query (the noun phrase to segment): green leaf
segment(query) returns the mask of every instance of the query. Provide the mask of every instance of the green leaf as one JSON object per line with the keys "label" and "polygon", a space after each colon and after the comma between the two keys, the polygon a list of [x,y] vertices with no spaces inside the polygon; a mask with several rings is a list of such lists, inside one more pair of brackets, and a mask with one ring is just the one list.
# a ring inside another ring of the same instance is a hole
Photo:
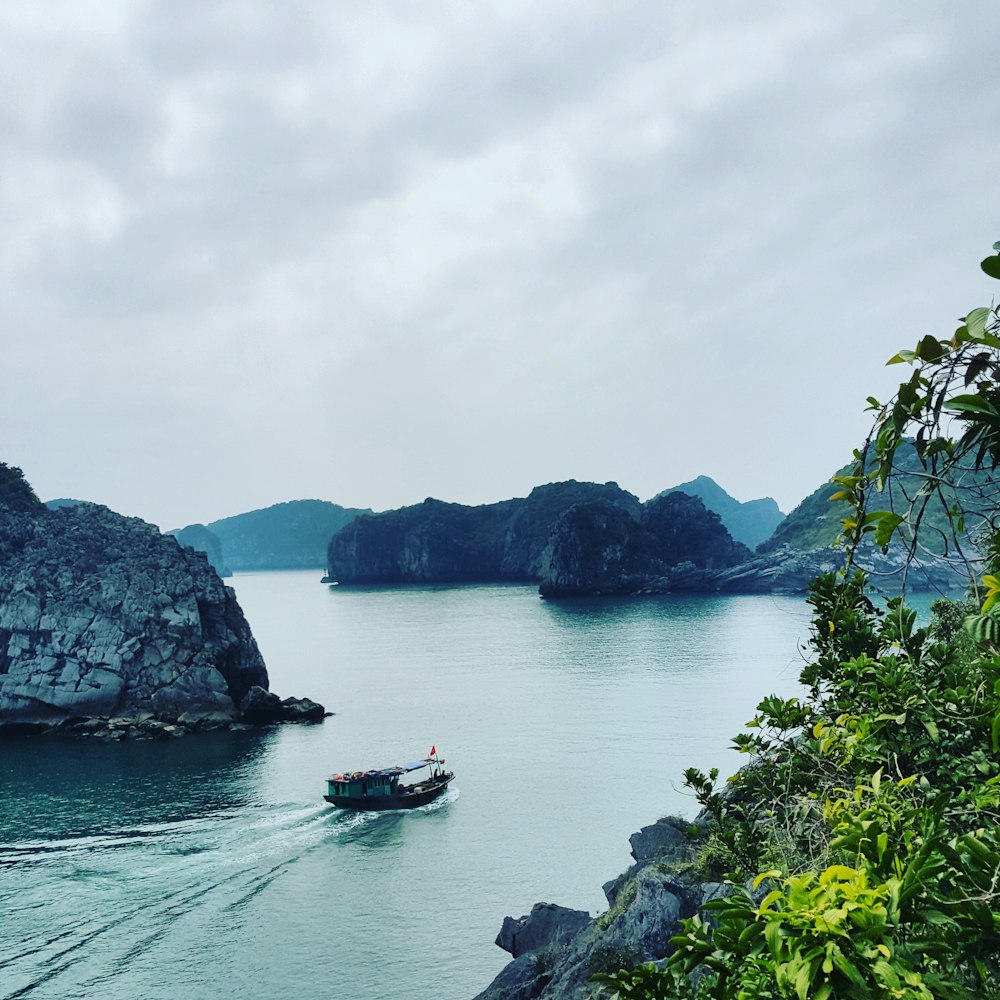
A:
{"label": "green leaf", "polygon": [[901,363],[910,363],[917,357],[916,352],[907,350],[900,350],[899,352],[886,362],[886,366]]}
{"label": "green leaf", "polygon": [[919,359],[933,363],[939,361],[947,352],[946,347],[936,338],[931,335],[927,335],[918,343],[916,354]]}
{"label": "green leaf", "polygon": [[904,521],[903,517],[890,511],[871,514],[877,523],[875,530],[875,541],[878,546],[883,549],[888,546],[895,531]]}
{"label": "green leaf", "polygon": [[985,258],[981,263],[981,268],[987,275],[996,279],[1000,280],[1000,255]]}
{"label": "green leaf", "polygon": [[974,339],[980,338],[986,331],[986,323],[989,317],[990,313],[989,309],[985,307],[980,307],[971,311],[965,318],[965,323],[968,328],[969,332]]}
{"label": "green leaf", "polygon": [[867,989],[867,985],[863,977],[857,968],[843,954],[838,948],[834,950],[832,957],[835,965],[848,979],[863,990]]}
{"label": "green leaf", "polygon": [[992,406],[983,397],[976,394],[964,394],[952,398],[945,407],[948,411],[977,413],[984,414],[992,414],[996,412]]}
{"label": "green leaf", "polygon": [[753,889],[756,890],[765,879],[769,879],[780,878],[782,873],[777,869],[771,869],[757,875],[753,882]]}
{"label": "green leaf", "polygon": [[808,1000],[809,990],[812,980],[812,969],[809,963],[804,963],[799,969],[795,979],[795,989],[799,1000]]}

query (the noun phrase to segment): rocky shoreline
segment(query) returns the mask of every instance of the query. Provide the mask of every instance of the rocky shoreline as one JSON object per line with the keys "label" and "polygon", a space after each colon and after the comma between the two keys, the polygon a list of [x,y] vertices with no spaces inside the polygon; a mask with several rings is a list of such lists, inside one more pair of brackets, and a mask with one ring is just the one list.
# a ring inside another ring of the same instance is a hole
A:
{"label": "rocky shoreline", "polygon": [[149,711],[117,716],[67,717],[55,722],[21,722],[0,720],[0,738],[7,736],[71,737],[92,737],[112,741],[128,739],[171,739],[194,733],[226,730],[234,732],[247,731],[283,723],[317,723],[334,714],[309,698],[290,697],[283,699],[259,687],[253,687],[246,697],[235,720],[223,712],[217,716],[183,713],[177,718],[162,718]]}
{"label": "rocky shoreline", "polygon": [[505,918],[495,943],[513,958],[475,1000],[589,1000],[599,989],[591,980],[592,975],[665,959],[671,951],[670,939],[677,931],[681,920],[701,912],[708,902],[728,893],[729,887],[721,883],[701,881],[694,873],[692,861],[706,820],[703,815],[693,822],[672,815],[644,827],[629,838],[634,865],[602,886],[610,909],[594,918],[589,913],[548,903],[537,903],[526,916]]}

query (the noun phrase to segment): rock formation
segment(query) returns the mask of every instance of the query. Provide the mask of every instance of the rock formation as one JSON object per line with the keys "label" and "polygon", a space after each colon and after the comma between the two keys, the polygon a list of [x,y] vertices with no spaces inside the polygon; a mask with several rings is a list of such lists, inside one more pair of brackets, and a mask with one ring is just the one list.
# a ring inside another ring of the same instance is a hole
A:
{"label": "rock formation", "polygon": [[570,481],[536,487],[528,497],[474,508],[430,499],[421,504],[381,514],[360,517],[332,537],[328,555],[328,580],[343,583],[386,583],[504,581],[542,582],[545,594],[632,593],[679,562],[691,561],[700,568],[728,566],[750,554],[744,547],[733,543],[717,516],[706,511],[701,502],[677,495],[643,504],[612,482],[602,485]]}
{"label": "rock formation", "polygon": [[716,883],[702,883],[685,873],[694,842],[689,836],[690,822],[669,816],[641,830],[630,838],[635,864],[603,887],[610,909],[593,920],[587,913],[547,903],[535,904],[530,913],[519,918],[506,917],[495,943],[514,958],[475,1000],[584,1000],[593,996],[592,975],[665,958],[671,952],[670,940],[682,918],[692,916],[721,889]]}
{"label": "rock formation", "polygon": [[[601,502],[575,505],[560,518],[543,553],[540,592],[545,597],[585,594],[621,594],[680,589],[712,590],[715,572],[737,564],[751,555],[745,546],[732,540],[718,515],[706,509],[701,500],[678,492],[658,497],[641,507],[634,518],[624,511]],[[682,578],[688,579],[688,586],[681,585]]]}
{"label": "rock formation", "polygon": [[[240,719],[240,708],[251,692],[269,687],[266,668],[232,589],[225,587],[202,553],[193,551],[139,519],[122,517],[101,506],[84,504],[56,509],[6,502],[0,494],[0,727],[40,731],[53,726],[102,728],[119,733],[227,725]],[[287,716],[295,707],[271,708],[270,720]],[[303,707],[307,717],[316,717],[311,703]],[[264,721],[260,709],[253,721]]]}
{"label": "rock formation", "polygon": [[319,568],[325,566],[327,547],[331,537],[360,514],[371,512],[347,508],[323,500],[296,500],[214,521],[207,525],[207,529],[220,540],[224,564],[235,572],[274,569]]}

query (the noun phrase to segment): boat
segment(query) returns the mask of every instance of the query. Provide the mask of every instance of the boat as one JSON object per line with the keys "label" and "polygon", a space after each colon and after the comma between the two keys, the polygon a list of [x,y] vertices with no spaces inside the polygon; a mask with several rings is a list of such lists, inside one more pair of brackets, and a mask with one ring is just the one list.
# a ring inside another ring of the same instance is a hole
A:
{"label": "boat", "polygon": [[[347,772],[331,775],[328,779],[325,800],[337,807],[358,810],[389,810],[415,808],[426,804],[441,796],[454,778],[454,774],[444,768],[445,760],[437,756],[436,750],[433,746],[429,757],[414,762],[378,770]],[[425,768],[429,768],[429,774],[421,780],[407,784],[403,780],[407,775]]]}

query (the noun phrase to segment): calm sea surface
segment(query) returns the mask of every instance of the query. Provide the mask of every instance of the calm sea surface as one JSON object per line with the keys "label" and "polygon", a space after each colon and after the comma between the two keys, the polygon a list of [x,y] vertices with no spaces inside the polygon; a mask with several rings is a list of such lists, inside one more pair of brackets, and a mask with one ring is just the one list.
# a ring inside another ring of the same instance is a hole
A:
{"label": "calm sea surface", "polygon": [[[630,864],[628,835],[670,811],[693,815],[697,808],[680,783],[686,765],[734,770],[741,760],[727,745],[765,693],[795,693],[809,611],[802,599],[780,597],[675,597],[542,602],[530,586],[346,590],[318,584],[319,572],[241,574],[232,581],[268,664],[272,686],[280,695],[308,695],[337,713],[319,726],[288,726],[264,733],[214,734],[168,742],[4,741],[0,749],[0,998],[326,997],[350,1000],[466,1000],[485,987],[508,957],[492,944],[505,914],[521,915],[540,899],[596,912],[606,907],[600,885]],[[329,772],[391,765],[425,756],[433,743],[458,776],[446,798],[414,812],[353,814],[336,811],[321,799]]]}

